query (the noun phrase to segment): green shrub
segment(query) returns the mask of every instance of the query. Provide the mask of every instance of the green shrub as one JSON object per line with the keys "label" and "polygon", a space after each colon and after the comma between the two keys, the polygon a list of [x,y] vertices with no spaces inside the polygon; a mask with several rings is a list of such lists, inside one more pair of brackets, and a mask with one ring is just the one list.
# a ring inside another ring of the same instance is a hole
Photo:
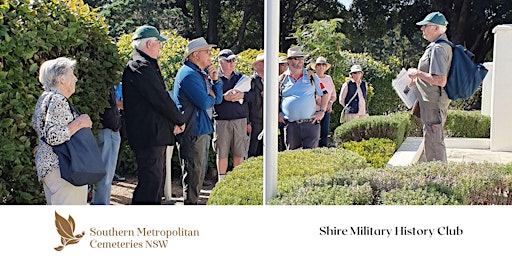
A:
{"label": "green shrub", "polygon": [[70,98],[80,111],[90,115],[95,131],[99,128],[99,115],[108,105],[107,98],[111,87],[119,82],[118,72],[122,69],[117,53],[117,49],[107,34],[108,29],[102,17],[92,11],[80,0],[54,1],[2,0],[0,7],[0,37],[2,41],[0,47],[0,203],[15,204],[44,204],[44,196],[36,175],[34,159],[32,152],[37,143],[37,136],[31,125],[31,120],[37,100],[43,90],[37,79],[40,64],[49,59],[64,56],[77,60],[76,74],[78,79],[75,94]]}
{"label": "green shrub", "polygon": [[372,193],[372,187],[367,183],[362,185],[341,185],[333,184],[313,185],[307,184],[303,187],[285,194],[278,198],[275,198],[269,201],[269,204],[274,205],[366,205],[370,204],[373,198]]}
{"label": "green shrub", "polygon": [[[292,204],[296,203],[319,204],[331,204],[335,201],[350,204],[359,204],[370,197],[366,202],[373,205],[389,204],[394,205],[486,205],[490,204],[507,205],[512,204],[510,194],[512,175],[509,166],[485,163],[451,163],[431,162],[404,167],[353,169],[312,177],[303,183],[304,185],[293,189],[286,193],[282,193],[272,200],[272,204]],[[297,196],[306,192],[313,196],[308,199],[292,199]],[[317,191],[327,191],[326,197],[313,193]],[[333,195],[332,189],[336,190],[342,195]],[[371,187],[371,191],[362,188],[367,185]],[[352,196],[356,198],[343,198]]]}
{"label": "green shrub", "polygon": [[346,149],[354,152],[365,158],[370,165],[375,168],[385,167],[387,163],[391,158],[396,150],[396,146],[394,142],[387,138],[371,138],[368,140],[363,139],[363,140],[359,142],[353,141],[343,143],[342,147]]}
{"label": "green shrub", "polygon": [[344,142],[353,141],[360,141],[364,139],[377,138],[387,138],[394,141],[396,145],[395,151],[399,147],[408,135],[410,127],[410,114],[408,113],[403,112],[384,116],[371,116],[359,119],[356,119],[341,125],[334,131],[334,140],[338,145],[342,145]]}
{"label": "green shrub", "polygon": [[447,119],[445,125],[445,129],[448,137],[453,137],[476,138],[490,138],[490,117],[481,114],[480,111],[449,110],[448,112]]}
{"label": "green shrub", "polygon": [[[311,177],[329,174],[339,171],[362,168],[367,166],[366,162],[363,158],[352,152],[340,148],[336,149],[318,148],[319,149],[286,151],[279,153],[278,170],[278,193],[281,194],[302,186],[303,183]],[[208,201],[208,205],[258,205],[262,204],[263,198],[263,168],[262,157],[252,158],[237,167],[215,186]]]}
{"label": "green shrub", "polygon": [[400,188],[381,193],[381,200],[382,204],[387,205],[457,205],[460,203],[452,196],[444,193],[433,189],[424,188],[416,189]]}

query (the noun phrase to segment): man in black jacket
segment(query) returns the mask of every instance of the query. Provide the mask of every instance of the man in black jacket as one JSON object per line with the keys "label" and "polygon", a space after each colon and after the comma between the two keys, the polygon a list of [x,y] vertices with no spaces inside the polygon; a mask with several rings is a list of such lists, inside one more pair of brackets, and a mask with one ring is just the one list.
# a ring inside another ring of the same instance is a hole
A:
{"label": "man in black jacket", "polygon": [[264,74],[264,53],[260,53],[257,57],[255,61],[252,66],[256,72],[251,77],[251,90],[246,93],[249,111],[248,125],[250,126],[250,140],[248,152],[248,157],[254,157],[263,155],[263,141],[258,138],[260,134],[263,130],[263,104],[264,88],[263,84]]}
{"label": "man in black jacket", "polygon": [[138,167],[138,183],[133,195],[132,204],[160,204],[163,192],[165,177],[165,151],[167,145],[174,145],[175,141],[174,135],[183,132],[185,125],[184,119],[166,90],[165,85],[157,60],[161,47],[161,43],[167,40],[159,34],[157,29],[151,26],[141,26],[135,31],[132,41],[133,53],[125,68],[122,81],[123,85],[123,95],[128,141],[135,154]]}

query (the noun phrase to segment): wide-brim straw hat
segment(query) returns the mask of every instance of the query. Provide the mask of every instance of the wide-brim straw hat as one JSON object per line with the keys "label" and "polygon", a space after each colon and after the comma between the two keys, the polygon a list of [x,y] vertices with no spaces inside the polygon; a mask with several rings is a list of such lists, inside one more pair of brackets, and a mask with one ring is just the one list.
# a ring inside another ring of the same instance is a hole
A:
{"label": "wide-brim straw hat", "polygon": [[326,69],[324,70],[328,70],[331,66],[331,64],[327,63],[327,61],[325,57],[318,57],[315,62],[316,63],[311,64],[311,68],[315,70],[316,70],[316,65],[319,64],[326,64]]}
{"label": "wide-brim straw hat", "polygon": [[282,56],[280,57],[279,58],[278,63],[280,64],[284,64],[287,63],[285,64],[289,63],[287,61],[287,57],[286,56]]}
{"label": "wide-brim straw hat", "polygon": [[186,53],[184,57],[184,60],[186,60],[193,52],[207,48],[211,48],[217,46],[214,44],[208,44],[206,40],[202,37],[200,37],[190,41],[187,45]]}
{"label": "wide-brim straw hat", "polygon": [[302,52],[302,47],[298,46],[294,46],[294,47],[289,48],[287,52],[287,59],[293,57],[302,57],[306,58],[309,54]]}

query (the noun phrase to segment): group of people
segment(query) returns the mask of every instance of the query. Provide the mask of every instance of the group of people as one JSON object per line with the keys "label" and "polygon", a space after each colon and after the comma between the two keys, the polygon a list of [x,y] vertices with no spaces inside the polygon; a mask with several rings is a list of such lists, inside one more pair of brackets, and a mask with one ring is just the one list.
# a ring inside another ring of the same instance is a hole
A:
{"label": "group of people", "polygon": [[[217,45],[210,44],[202,37],[192,40],[188,44],[182,66],[175,77],[172,95],[167,92],[158,61],[162,42],[167,40],[153,26],[141,26],[135,32],[132,38],[133,53],[124,70],[122,80],[123,107],[128,141],[136,156],[138,182],[133,194],[132,204],[161,204],[165,179],[166,146],[175,145],[179,152],[182,175],[184,204],[190,205],[197,204],[207,167],[210,142],[215,150],[219,180],[223,178],[228,168],[228,156],[232,156],[233,167],[241,164],[246,158],[263,154],[263,146],[260,135],[263,129],[264,55],[260,53],[252,65],[255,71],[250,78],[235,70],[238,55],[227,49],[221,50],[217,56],[220,68],[216,68],[212,63],[212,48]],[[39,75],[44,91],[37,103],[32,123],[39,137],[38,147],[35,153],[38,178],[42,182],[48,204],[87,204],[87,186],[76,187],[61,178],[57,156],[52,152],[52,146],[65,142],[79,129],[93,126],[87,113],[79,116],[71,112],[67,100],[74,92],[77,79],[73,73],[76,61],[62,57],[42,63]],[[308,72],[304,64],[307,54],[298,46],[289,48],[286,56],[279,59],[279,82],[278,86],[280,102],[278,119],[286,150],[326,146],[332,107],[337,98],[336,90],[331,77],[325,73],[331,67],[325,57],[318,57],[311,67],[316,73]],[[410,69],[409,73],[417,88],[425,134],[427,157],[431,160],[447,161],[442,152],[442,124],[446,117],[447,100],[446,93],[435,88],[445,85],[451,50],[444,44],[434,43],[439,38],[446,38],[446,19],[438,12],[419,22],[425,38],[431,42],[420,61],[418,69]],[[347,121],[367,115],[366,97],[367,85],[362,79],[363,71],[360,65],[353,65],[349,72],[350,80],[343,84],[338,100],[343,107]],[[102,115],[103,127],[99,135],[99,142],[107,147],[119,147],[119,117],[113,114],[117,109],[113,91],[109,101],[111,108]],[[112,183],[117,158],[106,154],[103,160],[109,173],[98,185],[98,204],[104,204],[110,198],[110,186],[103,193],[100,186]]]}

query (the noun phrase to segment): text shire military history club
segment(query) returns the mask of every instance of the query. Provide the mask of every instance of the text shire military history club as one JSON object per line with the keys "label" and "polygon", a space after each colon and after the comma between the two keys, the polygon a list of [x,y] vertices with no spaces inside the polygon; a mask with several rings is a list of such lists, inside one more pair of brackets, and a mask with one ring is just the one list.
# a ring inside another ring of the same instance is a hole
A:
{"label": "text shire military history club", "polygon": [[378,228],[366,226],[353,226],[341,228],[334,226],[321,226],[319,229],[319,235],[322,236],[382,236],[386,237],[397,236],[418,236],[422,237],[445,236],[462,236],[464,232],[463,229],[458,226],[454,227],[447,226],[443,226],[432,228],[423,228],[403,226],[397,226],[390,228]]}

